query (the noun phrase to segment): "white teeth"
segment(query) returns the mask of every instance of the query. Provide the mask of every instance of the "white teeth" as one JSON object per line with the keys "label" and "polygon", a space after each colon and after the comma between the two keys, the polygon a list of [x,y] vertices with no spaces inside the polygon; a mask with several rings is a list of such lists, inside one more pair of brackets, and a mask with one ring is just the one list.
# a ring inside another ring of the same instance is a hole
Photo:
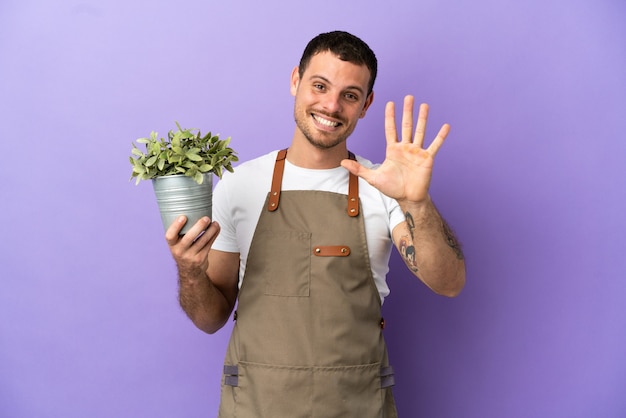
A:
{"label": "white teeth", "polygon": [[325,126],[331,127],[335,127],[339,125],[339,124],[340,123],[327,120],[315,115],[313,115],[313,116],[317,122]]}

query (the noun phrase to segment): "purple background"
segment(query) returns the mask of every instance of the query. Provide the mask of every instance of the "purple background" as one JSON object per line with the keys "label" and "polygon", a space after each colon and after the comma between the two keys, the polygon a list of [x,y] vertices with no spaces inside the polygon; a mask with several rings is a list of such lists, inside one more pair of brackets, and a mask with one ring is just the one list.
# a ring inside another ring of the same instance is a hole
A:
{"label": "purple background", "polygon": [[407,92],[431,104],[430,138],[444,121],[454,129],[438,157],[431,192],[440,209],[464,243],[468,271],[466,288],[456,300],[437,297],[409,275],[395,254],[389,279],[392,292],[384,307],[392,361],[397,371],[396,398],[402,417],[626,417],[626,283],[626,213],[626,4],[621,0],[452,1],[448,0],[394,1],[241,2],[188,0],[147,2],[132,0],[85,1],[3,0],[0,4],[0,124],[2,133],[0,213],[3,219],[0,258],[0,417],[204,417],[216,414],[221,366],[231,325],[212,337],[195,329],[177,306],[175,267],[165,243],[151,185],[128,183],[130,142],[155,130],[164,135],[175,123],[229,135],[243,160],[289,144],[293,130],[289,76],[308,40],[320,32],[342,28],[363,37],[376,52],[381,65],[374,104],[349,141],[351,149],[376,162],[384,159],[383,110],[386,100],[400,101]]}

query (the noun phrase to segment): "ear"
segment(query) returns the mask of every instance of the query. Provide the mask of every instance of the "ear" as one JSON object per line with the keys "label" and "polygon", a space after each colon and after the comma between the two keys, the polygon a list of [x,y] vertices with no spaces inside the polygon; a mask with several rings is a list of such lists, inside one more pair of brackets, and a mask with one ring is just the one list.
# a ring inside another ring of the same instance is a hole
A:
{"label": "ear", "polygon": [[372,103],[374,99],[374,91],[372,91],[368,96],[365,102],[364,106],[360,115],[359,118],[364,118],[368,109]]}
{"label": "ear", "polygon": [[291,75],[290,88],[290,89],[292,96],[295,96],[299,85],[300,80],[299,73],[299,68],[297,65],[292,71]]}

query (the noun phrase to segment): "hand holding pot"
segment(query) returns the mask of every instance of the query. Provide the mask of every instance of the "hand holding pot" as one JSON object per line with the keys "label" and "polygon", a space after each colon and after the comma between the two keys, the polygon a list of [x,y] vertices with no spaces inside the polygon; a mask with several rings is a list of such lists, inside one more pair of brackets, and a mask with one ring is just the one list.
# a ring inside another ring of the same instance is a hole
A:
{"label": "hand holding pot", "polygon": [[177,264],[181,278],[188,278],[205,277],[208,266],[208,254],[212,244],[219,233],[220,227],[217,222],[211,222],[211,218],[203,217],[194,224],[185,235],[178,235],[187,221],[186,216],[179,216],[170,226],[167,230],[165,237],[171,252]]}

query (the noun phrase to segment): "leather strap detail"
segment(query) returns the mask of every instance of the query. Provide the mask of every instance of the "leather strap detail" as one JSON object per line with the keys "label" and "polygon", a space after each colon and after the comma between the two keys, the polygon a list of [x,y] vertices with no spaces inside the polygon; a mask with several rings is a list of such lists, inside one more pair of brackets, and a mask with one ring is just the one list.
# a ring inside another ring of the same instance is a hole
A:
{"label": "leather strap detail", "polygon": [[[268,204],[268,211],[274,211],[278,209],[285,163],[287,153],[287,149],[283,149],[278,152],[274,168],[270,193]],[[349,177],[348,202],[347,209],[348,216],[355,217],[359,215],[359,197],[358,177],[350,172]],[[351,152],[349,152],[349,159],[356,160],[355,155]]]}
{"label": "leather strap detail", "polygon": [[[359,216],[359,198],[358,181],[358,177],[350,172],[349,177],[348,204],[347,211],[349,216],[354,217]],[[349,159],[356,160],[355,155],[351,152],[349,152]]]}
{"label": "leather strap detail", "polygon": [[325,257],[344,257],[350,255],[350,248],[347,246],[338,245],[336,246],[315,246],[312,253],[316,256]]}
{"label": "leather strap detail", "polygon": [[282,179],[284,170],[285,161],[287,153],[287,149],[284,149],[278,152],[274,169],[271,188],[270,193],[268,204],[268,211],[274,211],[278,208],[282,183]]}

